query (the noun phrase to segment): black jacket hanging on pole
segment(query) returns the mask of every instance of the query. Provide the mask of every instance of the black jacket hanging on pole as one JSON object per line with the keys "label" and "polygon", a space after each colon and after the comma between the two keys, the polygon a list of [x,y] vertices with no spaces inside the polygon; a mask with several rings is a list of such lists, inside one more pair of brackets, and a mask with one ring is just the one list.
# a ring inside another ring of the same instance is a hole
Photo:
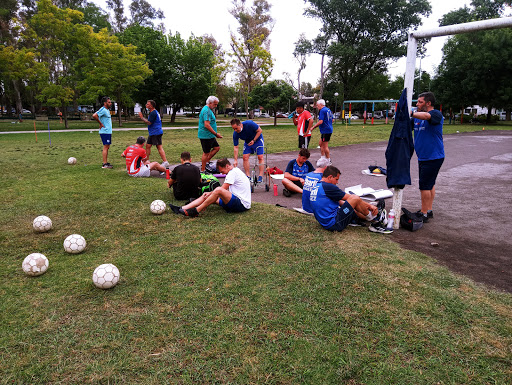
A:
{"label": "black jacket hanging on pole", "polygon": [[399,100],[397,108],[395,112],[395,121],[390,136],[385,154],[386,158],[387,178],[387,185],[389,189],[395,187],[403,189],[406,184],[411,185],[410,166],[410,161],[414,151],[414,144],[412,135],[412,131],[407,102],[407,89],[404,89]]}

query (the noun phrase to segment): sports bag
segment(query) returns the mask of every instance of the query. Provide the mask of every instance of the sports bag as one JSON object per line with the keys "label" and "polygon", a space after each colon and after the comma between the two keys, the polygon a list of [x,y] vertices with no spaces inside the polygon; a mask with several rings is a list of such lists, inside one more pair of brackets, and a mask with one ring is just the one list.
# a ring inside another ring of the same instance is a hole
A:
{"label": "sports bag", "polygon": [[214,176],[211,174],[201,173],[201,183],[199,187],[201,191],[201,194],[207,192],[212,192],[215,188],[220,187],[220,183],[218,179]]}
{"label": "sports bag", "polygon": [[402,207],[402,214],[400,218],[400,225],[401,227],[410,231],[416,231],[420,229],[423,225],[423,222],[421,218],[419,218],[417,214],[411,212],[405,208]]}

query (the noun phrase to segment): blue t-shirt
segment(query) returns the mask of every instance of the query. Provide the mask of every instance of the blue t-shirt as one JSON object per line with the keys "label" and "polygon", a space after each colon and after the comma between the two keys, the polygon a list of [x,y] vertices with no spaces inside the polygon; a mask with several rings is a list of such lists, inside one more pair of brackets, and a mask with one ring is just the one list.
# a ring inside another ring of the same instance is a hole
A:
{"label": "blue t-shirt", "polygon": [[311,208],[310,199],[311,191],[316,188],[317,183],[322,179],[322,173],[315,173],[314,171],[307,174],[305,180],[303,188],[302,199],[302,208],[307,212],[312,213],[313,209]]}
{"label": "blue t-shirt", "polygon": [[333,127],[332,123],[333,119],[333,115],[330,109],[324,106],[319,112],[319,114],[318,119],[323,121],[321,125],[319,127],[321,135],[322,134],[331,134],[333,131]]}
{"label": "blue t-shirt", "polygon": [[345,196],[345,192],[340,189],[334,184],[323,182],[319,182],[311,192],[310,199],[311,206],[315,217],[322,227],[329,229],[336,223],[336,216],[340,207],[339,202]]}
{"label": "blue t-shirt", "polygon": [[217,127],[215,114],[213,112],[206,104],[202,109],[199,115],[198,134],[198,139],[209,139],[217,137],[209,131],[209,130],[205,128],[204,122],[209,121],[211,126],[216,133],[217,131]]}
{"label": "blue t-shirt", "polygon": [[103,105],[96,113],[97,114],[100,121],[103,125],[105,127],[102,127],[99,131],[100,134],[112,134],[112,124],[110,110],[106,109]]}
{"label": "blue t-shirt", "polygon": [[[247,143],[251,142],[254,138],[259,127],[253,120],[247,120],[241,123],[243,127],[241,132],[239,133],[235,131],[233,133],[233,142],[234,146],[239,146],[239,139],[243,140]],[[263,139],[262,133],[258,138],[258,140]]]}
{"label": "blue t-shirt", "polygon": [[159,135],[163,134],[162,125],[161,119],[159,114],[155,108],[149,115],[147,120],[151,123],[148,127],[149,136]]}
{"label": "blue t-shirt", "polygon": [[302,178],[304,179],[306,175],[307,174],[315,170],[312,164],[308,161],[307,161],[301,166],[299,166],[296,160],[296,159],[289,161],[285,171],[292,175],[296,177]]}
{"label": "blue t-shirt", "polygon": [[439,110],[432,110],[428,112],[431,116],[431,120],[426,120],[414,119],[414,146],[419,161],[425,161],[445,158],[443,139],[443,126],[444,118]]}

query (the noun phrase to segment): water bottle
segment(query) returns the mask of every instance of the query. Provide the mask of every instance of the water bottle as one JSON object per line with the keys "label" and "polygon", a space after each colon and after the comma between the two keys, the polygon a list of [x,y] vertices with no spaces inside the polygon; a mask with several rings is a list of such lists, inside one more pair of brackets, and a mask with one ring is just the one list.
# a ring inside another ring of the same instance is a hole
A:
{"label": "water bottle", "polygon": [[169,180],[170,178],[170,172],[169,167],[166,167],[166,179]]}
{"label": "water bottle", "polygon": [[388,216],[387,225],[387,229],[391,230],[393,229],[393,225],[395,218],[395,213],[393,209],[392,208],[389,212]]}
{"label": "water bottle", "polygon": [[278,188],[276,184],[274,184],[273,187],[274,196],[277,196],[278,194]]}

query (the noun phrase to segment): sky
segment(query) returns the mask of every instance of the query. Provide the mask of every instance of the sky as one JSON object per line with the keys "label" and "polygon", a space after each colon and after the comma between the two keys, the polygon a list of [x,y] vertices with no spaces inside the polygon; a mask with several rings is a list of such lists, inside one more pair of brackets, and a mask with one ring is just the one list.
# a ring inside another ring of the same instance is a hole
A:
{"label": "sky", "polygon": [[[187,38],[192,34],[199,36],[206,34],[212,35],[225,51],[229,51],[230,31],[236,32],[237,22],[229,12],[232,7],[232,0],[212,0],[166,1],[149,0],[153,7],[162,9],[165,16],[164,24],[168,33],[174,34],[179,31],[183,38]],[[284,72],[289,73],[292,79],[296,79],[298,64],[293,56],[294,44],[303,32],[308,39],[316,38],[321,27],[320,21],[304,16],[303,13],[306,7],[304,0],[268,0],[272,6],[271,13],[274,20],[274,27],[270,36],[271,44],[269,49],[274,60],[274,66],[271,79],[285,79]],[[438,26],[438,21],[444,14],[470,4],[470,0],[430,0],[432,11],[431,15],[423,20],[423,24],[419,29],[430,29]],[[442,47],[448,37],[437,37],[431,39],[427,46],[426,57],[421,60],[421,69],[433,75],[442,58]],[[301,74],[301,81],[310,82],[314,87],[318,82],[320,75],[320,55],[311,55],[308,59],[306,68]],[[388,70],[392,78],[405,74],[405,57],[395,62],[389,64]],[[125,10],[129,5],[129,0],[125,0]],[[252,0],[247,0],[247,4],[252,4]],[[415,64],[419,68],[419,59]],[[105,9],[104,3],[99,5]]]}

